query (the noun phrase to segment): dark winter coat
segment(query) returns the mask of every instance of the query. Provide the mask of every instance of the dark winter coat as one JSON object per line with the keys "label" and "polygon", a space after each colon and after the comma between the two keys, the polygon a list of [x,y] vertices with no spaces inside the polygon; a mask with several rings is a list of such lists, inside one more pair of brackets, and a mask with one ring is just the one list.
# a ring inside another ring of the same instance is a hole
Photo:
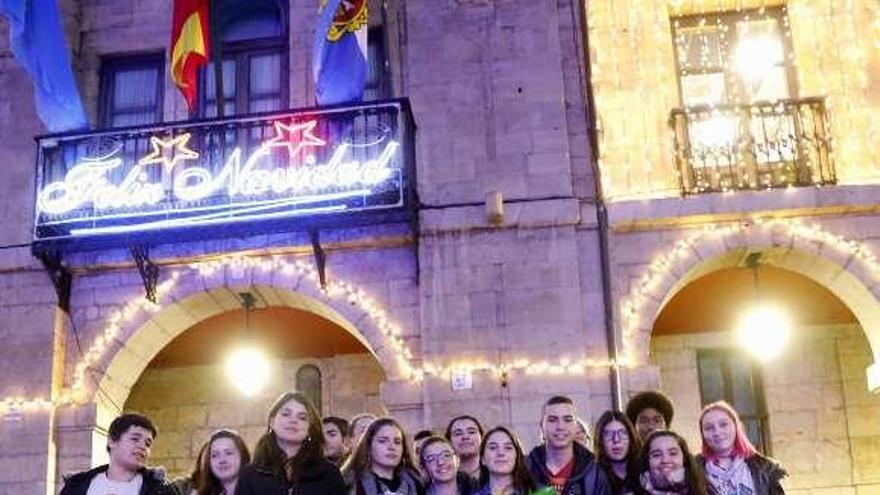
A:
{"label": "dark winter coat", "polygon": [[237,492],[234,495],[274,495],[278,493],[288,495],[345,495],[347,492],[338,467],[322,457],[313,462],[305,465],[295,485],[279,479],[271,473],[263,470],[256,466],[251,466],[247,471],[253,471],[253,478],[249,476],[254,488],[241,484],[241,493]]}
{"label": "dark winter coat", "polygon": [[[780,481],[788,475],[788,474],[776,460],[769,458],[758,453],[745,461],[745,462],[751,474],[755,490],[755,495],[786,495]],[[704,468],[706,460],[699,453],[696,457],[700,468]],[[716,495],[711,485],[708,485],[708,491],[709,495]]]}
{"label": "dark winter coat", "polygon": [[[604,472],[597,464],[592,453],[578,443],[573,443],[575,464],[572,473],[562,491],[562,495],[612,495],[609,482]],[[529,453],[526,464],[532,479],[539,488],[548,486],[550,474],[546,467],[546,449],[545,445],[539,445]]]}
{"label": "dark winter coat", "polygon": [[[98,467],[64,476],[64,485],[59,495],[86,495],[91,481],[99,474],[108,470],[109,465],[103,465]],[[139,471],[142,476],[143,481],[139,495],[173,495],[170,484],[166,481],[166,476],[164,470],[143,468]]]}

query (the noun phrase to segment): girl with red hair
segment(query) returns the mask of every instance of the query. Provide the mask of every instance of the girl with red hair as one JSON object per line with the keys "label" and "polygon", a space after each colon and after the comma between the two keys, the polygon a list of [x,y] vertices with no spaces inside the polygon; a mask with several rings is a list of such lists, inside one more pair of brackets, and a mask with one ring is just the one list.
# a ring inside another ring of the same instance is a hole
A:
{"label": "girl with red hair", "polygon": [[726,401],[718,401],[706,406],[701,413],[700,420],[702,443],[702,454],[696,457],[704,469],[709,495],[738,495],[744,493],[759,495],[785,495],[780,481],[788,474],[776,461],[764,456],[757,451],[748,438],[738,414]]}

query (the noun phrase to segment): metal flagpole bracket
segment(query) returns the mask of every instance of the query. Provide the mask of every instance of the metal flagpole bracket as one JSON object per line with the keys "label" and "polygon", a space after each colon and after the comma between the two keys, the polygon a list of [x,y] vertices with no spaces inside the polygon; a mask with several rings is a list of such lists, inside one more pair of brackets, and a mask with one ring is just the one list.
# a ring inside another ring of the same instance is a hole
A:
{"label": "metal flagpole bracket", "polygon": [[56,252],[40,252],[37,255],[46,270],[55,289],[58,299],[57,307],[69,314],[72,283],[72,274],[64,265],[60,253]]}
{"label": "metal flagpole bracket", "polygon": [[326,255],[320,243],[319,232],[315,229],[309,230],[309,235],[313,249],[313,253],[318,271],[320,284],[322,289],[326,289],[326,274],[325,270],[326,264]]}
{"label": "metal flagpole bracket", "polygon": [[159,274],[159,267],[152,262],[149,257],[149,247],[143,244],[129,245],[129,250],[137,266],[143,282],[146,294],[146,299],[155,304],[158,304],[157,294],[156,290]]}

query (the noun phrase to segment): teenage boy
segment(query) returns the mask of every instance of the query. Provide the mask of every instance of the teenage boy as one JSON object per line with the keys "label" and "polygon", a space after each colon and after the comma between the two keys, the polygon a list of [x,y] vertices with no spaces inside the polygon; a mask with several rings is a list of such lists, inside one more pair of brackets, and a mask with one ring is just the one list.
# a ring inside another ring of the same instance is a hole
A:
{"label": "teenage boy", "polygon": [[149,458],[153,442],[157,435],[157,429],[147,417],[134,413],[126,413],[114,419],[109,428],[107,447],[110,460],[108,464],[74,474],[66,478],[60,495],[173,495],[170,486],[166,483],[164,471],[146,468],[146,464]]}
{"label": "teenage boy", "polygon": [[339,467],[343,464],[349,454],[349,425],[348,421],[340,417],[334,416],[323,417],[322,426],[325,439],[324,454],[328,461]]}
{"label": "teenage boy", "polygon": [[660,429],[670,429],[674,413],[674,408],[670,399],[660,391],[651,390],[641,392],[633,396],[626,405],[626,414],[635,427],[643,442],[651,432]]}
{"label": "teenage boy", "polygon": [[610,485],[605,475],[596,463],[593,455],[583,446],[575,441],[577,426],[577,413],[573,400],[564,396],[554,396],[549,399],[542,408],[540,426],[545,443],[536,447],[528,455],[526,464],[533,479],[539,487],[551,486],[557,495],[611,495]]}
{"label": "teenage boy", "polygon": [[482,425],[475,417],[468,415],[460,415],[450,419],[445,432],[445,437],[451,444],[460,461],[459,472],[465,474],[475,484],[480,478],[482,466],[480,459],[480,448],[484,432]]}

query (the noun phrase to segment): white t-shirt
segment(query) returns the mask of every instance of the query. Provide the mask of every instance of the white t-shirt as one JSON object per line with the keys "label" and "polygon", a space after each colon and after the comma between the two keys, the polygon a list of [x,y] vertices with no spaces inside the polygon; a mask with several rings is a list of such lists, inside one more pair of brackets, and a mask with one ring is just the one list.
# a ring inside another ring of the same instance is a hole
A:
{"label": "white t-shirt", "polygon": [[127,482],[112,481],[108,479],[106,472],[102,472],[93,478],[86,495],[139,495],[141,487],[143,483],[143,479],[140,473],[135,476],[131,481]]}

